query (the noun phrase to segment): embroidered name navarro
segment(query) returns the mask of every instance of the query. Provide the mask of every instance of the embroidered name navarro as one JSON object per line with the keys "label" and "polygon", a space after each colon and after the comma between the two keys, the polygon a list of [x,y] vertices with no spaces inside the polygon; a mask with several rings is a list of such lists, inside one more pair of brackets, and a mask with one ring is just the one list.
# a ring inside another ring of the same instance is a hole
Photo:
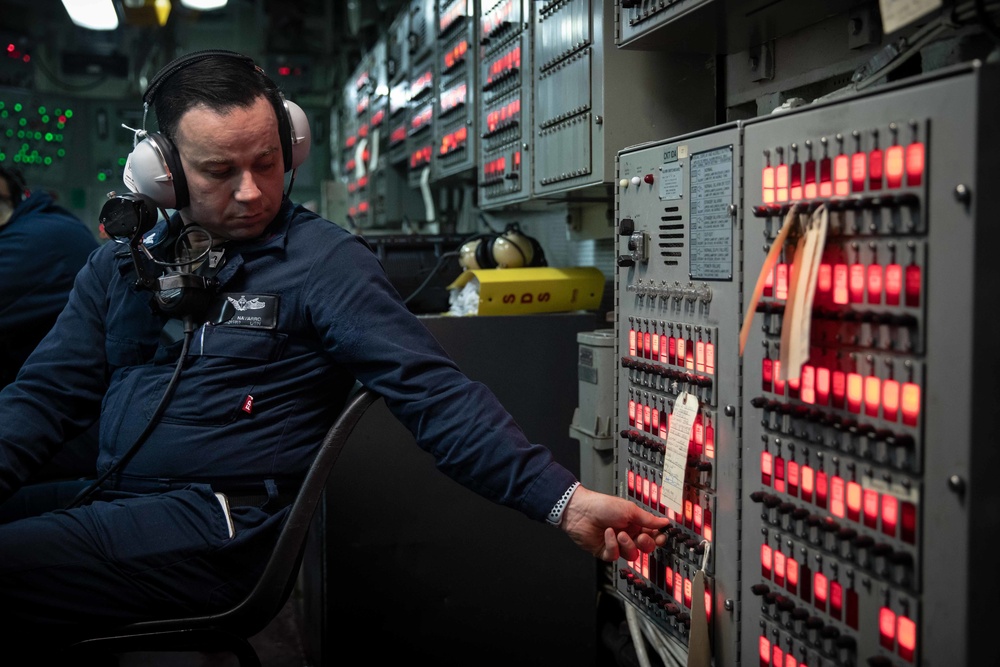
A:
{"label": "embroidered name navarro", "polygon": [[229,293],[221,295],[223,299],[218,303],[219,315],[215,320],[217,324],[233,326],[274,329],[277,323],[279,297],[275,295],[258,295]]}

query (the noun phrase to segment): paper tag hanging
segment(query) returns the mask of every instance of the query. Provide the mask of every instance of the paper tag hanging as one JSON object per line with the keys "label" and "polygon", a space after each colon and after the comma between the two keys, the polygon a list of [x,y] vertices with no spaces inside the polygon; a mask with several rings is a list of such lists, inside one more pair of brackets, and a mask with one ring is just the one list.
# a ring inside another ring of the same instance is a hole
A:
{"label": "paper tag hanging", "polygon": [[691,622],[689,637],[689,645],[687,667],[712,667],[712,651],[706,603],[706,567],[709,557],[711,545],[708,541],[703,541],[704,551],[701,566],[694,577],[690,618]]}
{"label": "paper tag hanging", "polygon": [[684,391],[676,399],[670,419],[670,429],[667,438],[660,493],[660,503],[679,514],[683,512],[683,486],[689,446],[693,427],[699,408],[698,398]]}

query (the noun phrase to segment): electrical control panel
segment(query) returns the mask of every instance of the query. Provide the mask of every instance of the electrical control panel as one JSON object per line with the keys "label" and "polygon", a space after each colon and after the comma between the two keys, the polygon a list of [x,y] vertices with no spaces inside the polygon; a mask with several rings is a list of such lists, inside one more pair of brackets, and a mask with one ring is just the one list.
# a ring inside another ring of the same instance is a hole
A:
{"label": "electrical control panel", "polygon": [[478,145],[476,103],[478,62],[475,57],[478,40],[478,0],[438,0],[437,37],[435,54],[437,91],[434,127],[434,147],[431,176],[435,181],[463,175],[474,175]]}
{"label": "electrical control panel", "polygon": [[[735,664],[737,643],[732,614],[725,607],[738,597],[739,509],[740,462],[739,419],[741,408],[738,343],[742,266],[739,220],[741,147],[739,126],[733,125],[622,151],[617,163],[616,218],[618,227],[617,302],[619,379],[617,386],[619,492],[646,509],[671,518],[666,546],[621,567],[615,584],[624,599],[638,607],[664,631],[686,646],[699,612],[706,614],[701,623],[712,625],[719,664]],[[706,582],[704,608],[696,610],[691,596],[697,571],[704,570]]]}
{"label": "electrical control panel", "polygon": [[[845,99],[621,151],[618,158],[616,296],[618,353],[616,479],[619,495],[671,519],[667,545],[633,563],[619,562],[617,587],[624,599],[656,622],[670,639],[685,647],[695,622],[688,583],[699,569],[706,574],[706,616],[716,663],[772,667],[882,665],[993,664],[992,598],[999,584],[988,546],[998,528],[995,437],[1000,428],[993,388],[1000,324],[987,306],[1000,269],[993,256],[1000,234],[990,221],[988,188],[1000,172],[993,115],[1000,93],[996,67],[972,63]],[[681,392],[697,396],[697,413],[680,401]],[[721,224],[726,201],[731,201],[731,228]],[[674,471],[685,454],[683,485]],[[683,511],[663,505],[680,497]]]}

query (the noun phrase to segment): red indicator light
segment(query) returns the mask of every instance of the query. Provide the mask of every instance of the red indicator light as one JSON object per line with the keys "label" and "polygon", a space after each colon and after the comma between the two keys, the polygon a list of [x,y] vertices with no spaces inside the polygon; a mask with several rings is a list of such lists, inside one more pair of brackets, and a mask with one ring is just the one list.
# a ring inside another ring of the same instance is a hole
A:
{"label": "red indicator light", "polygon": [[784,395],[785,381],[781,379],[781,364],[780,360],[773,360],[774,376],[774,392],[779,395]]}
{"label": "red indicator light", "polygon": [[827,508],[828,488],[828,479],[827,475],[824,471],[820,470],[816,472],[815,487],[816,485],[816,505],[821,508]]}
{"label": "red indicator light", "polygon": [[680,602],[682,598],[683,580],[681,575],[679,572],[675,572],[673,591],[673,596],[676,601]]}
{"label": "red indicator light", "polygon": [[667,356],[668,348],[668,343],[667,338],[665,334],[661,334],[659,337],[659,353],[658,360],[663,363],[666,363],[668,360]]}
{"label": "red indicator light", "polygon": [[784,586],[785,580],[785,571],[786,557],[784,553],[780,551],[773,551],[774,581],[777,586]]}
{"label": "red indicator light", "polygon": [[830,158],[826,157],[820,161],[820,176],[819,193],[820,197],[828,198],[832,196],[834,191],[831,175],[831,162]]}
{"label": "red indicator light", "polygon": [[641,332],[637,333],[636,342],[636,356],[641,357],[645,357],[645,338]]}
{"label": "red indicator light", "polygon": [[650,332],[645,332],[643,337],[644,339],[644,350],[646,358],[651,358],[650,355],[652,342],[651,341],[652,338]]}
{"label": "red indicator light", "polygon": [[688,339],[685,346],[686,351],[685,358],[685,367],[689,370],[694,370],[694,346],[692,340]]}
{"label": "red indicator light", "polygon": [[710,509],[706,508],[704,511],[704,516],[703,535],[705,539],[711,542],[713,538],[712,529],[712,515]]}
{"label": "red indicator light", "polygon": [[708,420],[705,430],[705,453],[707,458],[711,459],[715,459],[715,431],[713,426],[711,420]]}
{"label": "red indicator light", "polygon": [[773,460],[772,456],[769,452],[765,451],[761,455],[761,471],[762,483],[770,487],[773,470]]}
{"label": "red indicator light", "polygon": [[651,359],[655,361],[659,360],[660,354],[660,341],[661,337],[654,333],[651,337]]}
{"label": "red indicator light", "polygon": [[763,286],[762,292],[762,296],[769,297],[773,297],[774,281],[774,274],[773,270],[767,273]]}
{"label": "red indicator light", "polygon": [[773,362],[769,357],[765,357],[762,362],[762,389],[769,392],[773,391],[772,383],[773,379]]}
{"label": "red indicator light", "polygon": [[834,264],[833,273],[833,303],[840,305],[846,305],[849,301],[849,285],[848,266],[842,263]]}
{"label": "red indicator light", "polygon": [[905,425],[916,427],[920,411],[920,385],[908,382],[902,385],[901,396],[901,400],[902,420]]}
{"label": "red indicator light", "polygon": [[684,603],[686,607],[690,608],[692,601],[692,584],[691,579],[685,578],[683,583],[684,599]]}
{"label": "red indicator light", "polygon": [[807,502],[811,502],[815,483],[814,474],[814,469],[807,465],[801,467],[801,483],[802,499]]}
{"label": "red indicator light", "polygon": [[852,303],[862,303],[864,298],[865,288],[865,266],[859,263],[850,264],[848,279],[848,289],[849,301]]}
{"label": "red indicator light", "polygon": [[789,460],[786,467],[787,471],[788,493],[793,496],[797,496],[800,480],[800,473],[799,464],[793,460]]}
{"label": "red indicator light", "polygon": [[886,379],[882,385],[882,399],[883,419],[890,421],[897,421],[900,398],[900,387],[898,382],[891,379]]}
{"label": "red indicator light", "polygon": [[635,497],[635,474],[633,470],[629,469],[627,473],[627,482],[628,492],[630,496]]}
{"label": "red indicator light", "polygon": [[784,653],[777,643],[772,646],[772,660],[771,664],[776,667],[779,667],[783,665]]}
{"label": "red indicator light", "polygon": [[915,264],[911,264],[906,267],[905,276],[905,305],[909,307],[919,307],[921,294],[921,268]]}
{"label": "red indicator light", "polygon": [[902,146],[894,145],[887,149],[885,155],[885,167],[886,183],[888,188],[899,188],[902,184],[904,168],[904,150]]}
{"label": "red indicator light", "polygon": [[874,417],[878,416],[880,400],[880,379],[874,376],[866,376],[864,379],[864,392],[865,414]]}
{"label": "red indicator light", "polygon": [[636,332],[634,328],[631,328],[629,332],[629,355],[635,357],[637,350],[637,343]]}
{"label": "red indicator light", "polygon": [[869,190],[881,190],[882,186],[883,168],[883,154],[881,150],[876,148],[869,153]]}
{"label": "red indicator light", "polygon": [[850,191],[850,161],[847,155],[838,155],[834,161],[834,194],[839,197],[843,197],[848,195]]}
{"label": "red indicator light", "polygon": [[835,475],[830,480],[830,510],[832,514],[840,518],[845,517],[845,482],[843,478]]}
{"label": "red indicator light", "polygon": [[693,524],[696,533],[701,534],[703,525],[703,508],[699,505],[694,505]]}
{"label": "red indicator light", "polygon": [[925,167],[925,152],[923,143],[916,142],[909,145],[906,150],[906,164],[907,186],[919,186],[922,182],[922,177]]}
{"label": "red indicator light", "polygon": [[831,264],[824,263],[819,266],[817,274],[817,281],[815,299],[816,303],[824,304],[830,302],[832,286],[833,286],[833,270]]}
{"label": "red indicator light", "polygon": [[705,364],[704,360],[705,356],[705,342],[699,339],[696,343],[696,361],[695,368],[698,372],[703,373],[705,372]]}
{"label": "red indicator light", "polygon": [[861,375],[851,371],[847,376],[847,406],[849,411],[856,414],[860,413],[863,391],[863,383]]}
{"label": "red indicator light", "polygon": [[647,433],[650,431],[651,419],[651,407],[648,405],[643,405],[643,414],[644,429]]}
{"label": "red indicator light", "polygon": [[843,586],[837,581],[830,582],[829,591],[830,613],[835,619],[840,620],[842,615],[843,603]]}
{"label": "red indicator light", "polygon": [[769,640],[764,636],[759,637],[759,661],[760,667],[770,667],[771,645]]}
{"label": "red indicator light", "polygon": [[659,431],[660,423],[660,413],[658,409],[654,407],[651,413],[651,427],[652,432],[656,433]]}
{"label": "red indicator light", "polygon": [[895,536],[898,518],[898,501],[894,496],[888,495],[882,495],[882,532],[887,535]]}
{"label": "red indicator light", "polygon": [[862,488],[860,484],[854,481],[847,483],[846,505],[847,503],[847,517],[853,521],[859,521],[862,507]]}
{"label": "red indicator light", "polygon": [[879,626],[880,642],[883,647],[892,651],[895,643],[896,623],[896,614],[890,609],[886,607],[882,607],[879,612]]}
{"label": "red indicator light", "polygon": [[708,341],[705,346],[705,372],[713,376],[715,372],[715,350],[714,343]]}
{"label": "red indicator light", "polygon": [[676,364],[677,346],[677,340],[675,336],[670,336],[668,343],[668,362],[671,364]]}
{"label": "red indicator light", "polygon": [[650,490],[651,506],[655,508],[657,504],[657,499],[660,497],[659,488],[655,481],[650,481]]}
{"label": "red indicator light", "polygon": [[789,265],[785,263],[778,263],[776,266],[776,274],[775,297],[779,300],[786,300],[788,293]]}
{"label": "red indicator light", "polygon": [[676,345],[676,365],[683,366],[685,362],[686,356],[686,340],[682,338],[678,337]]}
{"label": "red indicator light", "polygon": [[762,576],[768,579],[771,579],[772,563],[772,550],[770,546],[764,543],[761,547],[761,556]]}
{"label": "red indicator light", "polygon": [[882,286],[882,267],[878,264],[870,264],[867,270],[867,295],[868,303],[873,304],[880,304],[881,300]]}
{"label": "red indicator light", "polygon": [[799,566],[797,561],[792,557],[787,557],[785,565],[786,587],[790,592],[795,593],[797,587],[799,582]]}
{"label": "red indicator light", "polygon": [[826,576],[820,572],[814,574],[813,583],[814,605],[822,611],[826,611],[826,605],[828,597],[828,580]]}
{"label": "red indicator light", "polygon": [[864,190],[867,173],[867,155],[863,152],[853,153],[851,160],[851,192],[860,192]]}
{"label": "red indicator light", "polygon": [[790,197],[792,201],[796,201],[802,199],[803,195],[802,180],[801,164],[797,162],[790,165]]}
{"label": "red indicator light", "polygon": [[711,621],[712,609],[712,601],[711,594],[708,590],[704,594],[704,601],[706,613],[706,620]]}
{"label": "red indicator light", "polygon": [[899,305],[903,282],[902,273],[902,267],[898,264],[891,264],[886,267],[885,278],[886,305]]}
{"label": "red indicator light", "polygon": [[916,644],[916,625],[914,621],[905,616],[899,615],[897,625],[898,653],[905,660],[912,661],[914,657]]}
{"label": "red indicator light", "polygon": [[649,506],[650,502],[650,481],[648,477],[644,477],[642,487],[642,498],[645,505]]}
{"label": "red indicator light", "polygon": [[915,544],[916,520],[916,507],[912,502],[905,501],[900,504],[901,534],[902,540],[910,544]]}
{"label": "red indicator light", "polygon": [[855,630],[858,629],[858,597],[857,593],[852,587],[846,590],[846,615],[845,620],[848,625]]}
{"label": "red indicator light", "polygon": [[876,528],[879,512],[879,494],[876,490],[866,489],[863,492],[863,502],[864,526],[871,528]]}
{"label": "red indicator light", "polygon": [[775,202],[775,171],[773,167],[768,166],[763,169],[762,174],[762,199],[763,203],[768,204]]}
{"label": "red indicator light", "polygon": [[783,667],[798,667],[799,664],[792,654],[790,653],[785,655],[785,662]]}
{"label": "red indicator light", "polygon": [[693,527],[693,504],[690,499],[686,499],[683,504],[684,510],[684,522],[687,527]]}
{"label": "red indicator light", "polygon": [[774,458],[774,489],[780,492],[785,492],[785,462],[783,457],[778,456]]}
{"label": "red indicator light", "polygon": [[844,401],[846,393],[846,376],[844,372],[838,370],[832,372],[832,384],[833,407],[840,409],[844,408]]}
{"label": "red indicator light", "polygon": [[805,175],[804,196],[808,199],[813,199],[817,197],[818,192],[816,180],[816,163],[813,161],[808,161],[805,166]]}
{"label": "red indicator light", "polygon": [[815,368],[810,365],[803,365],[801,370],[800,381],[800,398],[804,403],[811,404],[815,404]]}
{"label": "red indicator light", "polygon": [[827,405],[829,401],[831,377],[830,370],[824,367],[818,367],[816,370],[816,393],[817,403],[821,405]]}
{"label": "red indicator light", "polygon": [[789,196],[788,192],[789,180],[789,176],[788,165],[782,164],[776,168],[776,200],[779,202],[783,202],[788,201]]}

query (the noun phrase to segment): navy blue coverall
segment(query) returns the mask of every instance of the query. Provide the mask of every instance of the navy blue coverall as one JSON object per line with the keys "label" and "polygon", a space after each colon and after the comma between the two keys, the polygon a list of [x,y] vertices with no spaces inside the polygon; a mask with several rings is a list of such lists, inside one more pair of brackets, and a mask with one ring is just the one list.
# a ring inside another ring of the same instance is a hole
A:
{"label": "navy blue coverall", "polygon": [[[122,472],[113,476],[91,504],[0,525],[0,609],[16,622],[37,623],[66,631],[81,624],[121,622],[174,614],[216,610],[245,594],[260,572],[288,508],[234,507],[235,536],[230,539],[225,515],[213,492],[291,494],[356,378],[383,396],[387,406],[447,475],[485,497],[541,522],[576,478],[543,447],[531,444],[488,388],[465,377],[425,327],[407,309],[366,243],[338,226],[288,201],[260,240],[227,243],[218,301],[233,318],[198,326],[176,390],[157,425]],[[101,415],[100,472],[112,465],[146,427],[172,376],[182,344],[160,342],[167,317],[156,310],[149,292],[134,289],[135,270],[120,244],[106,244],[91,256],[53,330],[29,360],[17,382],[0,392],[0,500],[5,499],[47,458],[99,411]],[[390,526],[392,517],[372,517]]]}

